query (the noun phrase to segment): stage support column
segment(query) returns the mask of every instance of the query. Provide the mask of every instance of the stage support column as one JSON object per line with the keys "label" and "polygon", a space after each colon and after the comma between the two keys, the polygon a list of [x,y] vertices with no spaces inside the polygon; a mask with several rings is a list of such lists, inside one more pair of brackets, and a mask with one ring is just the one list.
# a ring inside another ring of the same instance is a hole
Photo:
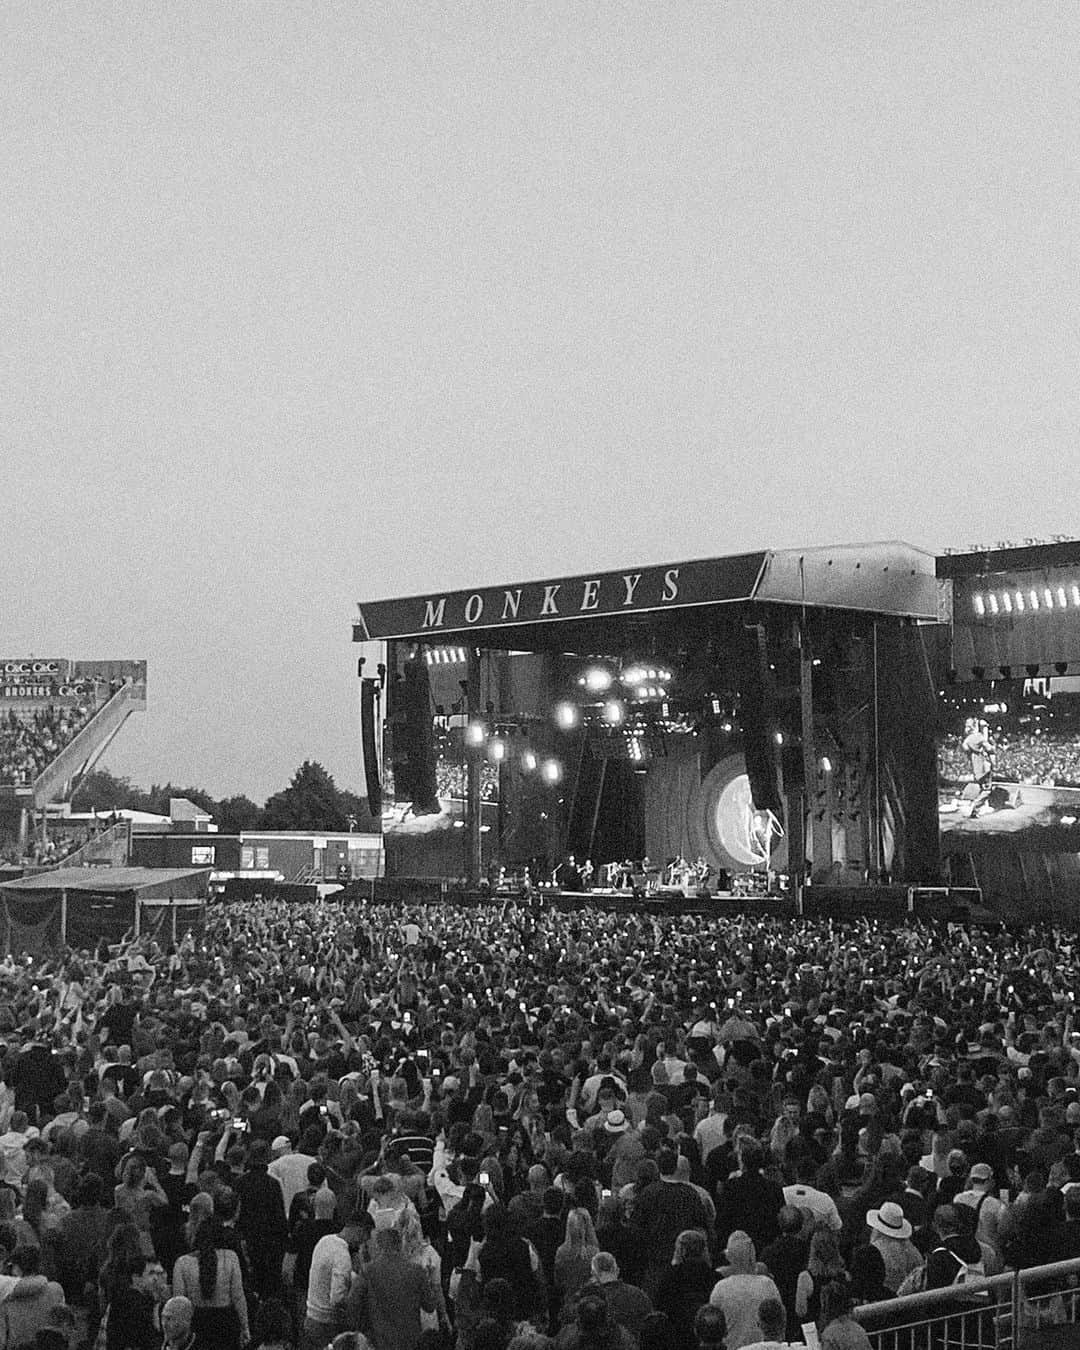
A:
{"label": "stage support column", "polygon": [[[466,756],[466,832],[467,838],[466,885],[471,888],[477,887],[482,877],[482,838],[481,771],[483,760],[483,747],[469,747]],[[482,711],[481,662],[479,649],[469,647],[468,652],[467,683],[468,719],[470,723],[479,720]]]}
{"label": "stage support column", "polygon": [[871,799],[869,805],[869,821],[871,832],[871,856],[872,878],[876,883],[882,880],[883,864],[880,721],[878,649],[878,624],[875,618],[872,627],[871,660],[872,708],[870,777],[871,781]]}
{"label": "stage support column", "polygon": [[800,695],[804,785],[804,810],[809,812],[812,849],[812,871],[820,882],[827,879],[832,863],[832,824],[831,813],[826,800],[823,811],[818,792],[819,774],[813,700],[813,654],[805,633],[800,634]]}
{"label": "stage support column", "polygon": [[[809,659],[804,647],[800,624],[796,620],[789,629],[789,641],[798,653],[798,688],[791,690],[790,699],[799,698],[799,724],[802,753],[797,755],[798,747],[791,743],[782,753],[783,791],[786,818],[784,824],[788,846],[787,859],[789,873],[795,886],[801,886],[808,877],[806,853],[806,811],[808,783],[805,761],[805,703],[807,683],[805,667]],[[794,734],[795,710],[790,700],[784,724],[790,736]]]}

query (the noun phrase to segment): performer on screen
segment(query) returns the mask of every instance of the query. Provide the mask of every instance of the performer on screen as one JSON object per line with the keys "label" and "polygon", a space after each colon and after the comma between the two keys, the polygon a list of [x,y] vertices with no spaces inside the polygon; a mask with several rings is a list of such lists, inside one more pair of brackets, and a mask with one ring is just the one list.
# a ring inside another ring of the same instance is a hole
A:
{"label": "performer on screen", "polygon": [[994,748],[987,721],[977,718],[968,718],[965,723],[962,747],[968,756],[972,777],[978,788],[978,792],[972,804],[969,819],[976,819],[991,796],[994,761]]}

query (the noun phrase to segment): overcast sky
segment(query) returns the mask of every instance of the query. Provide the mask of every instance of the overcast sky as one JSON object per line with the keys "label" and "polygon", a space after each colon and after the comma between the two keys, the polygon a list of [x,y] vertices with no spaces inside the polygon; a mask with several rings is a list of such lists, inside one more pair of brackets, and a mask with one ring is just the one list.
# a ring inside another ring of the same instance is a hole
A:
{"label": "overcast sky", "polygon": [[0,656],[145,657],[150,663],[150,711],[126,726],[106,763],[144,784],[165,779],[264,798],[307,756],[322,760],[343,785],[359,786],[352,617],[356,600],[770,546],[896,537],[930,547],[1080,531],[1080,5],[1057,3],[782,0],[311,3],[6,2],[0,10],[0,353],[4,510]]}

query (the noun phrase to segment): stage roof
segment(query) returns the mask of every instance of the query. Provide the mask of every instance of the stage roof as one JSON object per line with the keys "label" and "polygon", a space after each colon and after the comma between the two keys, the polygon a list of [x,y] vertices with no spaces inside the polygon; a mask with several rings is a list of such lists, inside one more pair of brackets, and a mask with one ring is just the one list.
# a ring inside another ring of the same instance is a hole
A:
{"label": "stage roof", "polygon": [[178,896],[183,892],[192,899],[206,894],[211,869],[162,869],[129,867],[123,868],[91,867],[59,869],[0,884],[0,892],[10,894],[37,894],[60,891],[111,894],[138,893],[146,898]]}
{"label": "stage roof", "polygon": [[483,632],[487,646],[495,633],[507,630],[504,646],[521,646],[527,629],[582,623],[612,625],[634,616],[751,602],[850,610],[930,621],[943,621],[948,617],[934,555],[896,540],[892,542],[753,552],[714,559],[639,567],[506,585],[359,603],[353,634],[354,642],[408,637],[427,641],[460,641]]}
{"label": "stage roof", "polygon": [[950,579],[1026,571],[1080,566],[1080,540],[1072,539],[1047,543],[1004,547],[999,549],[946,554],[937,558],[937,570],[939,577]]}

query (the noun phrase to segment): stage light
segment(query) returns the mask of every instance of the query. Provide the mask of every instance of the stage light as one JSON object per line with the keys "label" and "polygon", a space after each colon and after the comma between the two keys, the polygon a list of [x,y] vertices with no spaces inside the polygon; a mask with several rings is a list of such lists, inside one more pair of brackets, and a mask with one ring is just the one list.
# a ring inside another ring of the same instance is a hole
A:
{"label": "stage light", "polygon": [[607,668],[596,666],[586,670],[583,680],[585,688],[591,693],[602,693],[607,691],[613,683],[613,675]]}
{"label": "stage light", "polygon": [[1030,606],[1033,611],[1037,611],[1040,607],[1039,596],[1036,590],[1033,589],[1029,591],[1029,596]]}
{"label": "stage light", "polygon": [[1013,607],[1011,595],[1007,592],[1002,592],[1001,603],[1006,613],[1012,613]]}
{"label": "stage light", "polygon": [[645,671],[639,666],[632,666],[624,671],[621,677],[622,684],[630,685],[637,685],[643,683],[646,678]]}
{"label": "stage light", "polygon": [[1080,607],[1080,586],[1073,584],[1070,589],[1070,593],[1072,601],[1074,607]]}
{"label": "stage light", "polygon": [[1018,589],[1015,594],[1015,608],[1018,613],[1022,613],[1026,610],[1026,605],[1023,592]]}
{"label": "stage light", "polygon": [[630,758],[637,761],[643,760],[644,754],[639,738],[633,737],[630,742]]}
{"label": "stage light", "polygon": [[563,730],[570,730],[577,726],[580,719],[580,709],[575,705],[568,702],[562,702],[557,705],[555,711],[555,719],[558,726]]}
{"label": "stage light", "polygon": [[1049,587],[1045,587],[1043,591],[1043,598],[1047,609],[1052,610],[1054,606],[1053,593]]}
{"label": "stage light", "polygon": [[1060,823],[1064,826],[1070,826],[1075,824],[1077,820],[1076,815],[1063,815],[1060,819]]}
{"label": "stage light", "polygon": [[486,728],[484,723],[479,721],[473,721],[468,724],[465,730],[465,740],[470,746],[477,747],[483,744],[486,737]]}
{"label": "stage light", "polygon": [[831,773],[832,769],[831,760],[827,757],[822,757],[820,764],[822,771],[826,773]]}
{"label": "stage light", "polygon": [[976,616],[982,618],[985,614],[985,603],[982,595],[977,594],[973,596],[973,605]]}
{"label": "stage light", "polygon": [[721,729],[726,733],[730,733],[734,727],[730,721],[725,721],[722,725]]}
{"label": "stage light", "polygon": [[465,828],[465,822],[461,820],[457,820],[453,822],[454,828],[460,829]]}
{"label": "stage light", "polygon": [[534,772],[537,766],[537,758],[535,753],[531,750],[526,750],[521,757],[521,765],[524,772]]}
{"label": "stage light", "polygon": [[505,742],[500,739],[493,739],[490,743],[488,749],[489,758],[496,762],[500,762],[505,759],[507,747]]}
{"label": "stage light", "polygon": [[555,784],[559,782],[562,776],[562,767],[558,760],[552,759],[546,759],[541,766],[541,773],[544,780],[550,784]]}
{"label": "stage light", "polygon": [[779,731],[775,733],[775,741],[778,746],[782,746],[784,743],[784,738],[783,733]]}
{"label": "stage light", "polygon": [[999,611],[999,607],[997,598],[993,593],[989,593],[987,597],[987,601],[992,615],[996,616]]}
{"label": "stage light", "polygon": [[625,716],[625,710],[622,704],[616,700],[611,700],[604,704],[602,714],[604,721],[611,725],[617,725],[621,724]]}
{"label": "stage light", "polygon": [[1059,586],[1056,591],[1057,598],[1059,606],[1063,609],[1067,607],[1067,601],[1066,592],[1064,586]]}

